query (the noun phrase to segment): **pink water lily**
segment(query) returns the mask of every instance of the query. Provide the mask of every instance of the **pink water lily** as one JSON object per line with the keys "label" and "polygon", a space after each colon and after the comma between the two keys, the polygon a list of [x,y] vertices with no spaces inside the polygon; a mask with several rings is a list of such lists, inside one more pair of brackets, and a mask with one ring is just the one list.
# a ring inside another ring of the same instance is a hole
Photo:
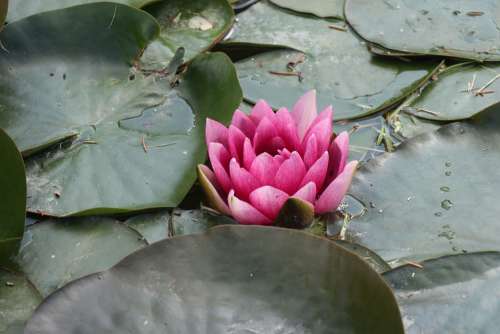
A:
{"label": "pink water lily", "polygon": [[354,161],[347,163],[349,140],[348,134],[344,131],[337,136],[333,135],[332,124],[333,111],[331,106],[327,107],[318,116],[316,105],[316,92],[312,90],[301,97],[290,112],[285,108],[281,108],[275,113],[264,100],[259,100],[248,115],[237,109],[228,128],[216,121],[207,118],[206,129],[206,140],[212,169],[204,165],[198,165],[199,179],[208,196],[210,205],[221,213],[233,216],[240,224],[270,225],[277,217],[286,201],[292,197],[302,200],[317,214],[335,211],[341,202],[349,187],[358,162]]}

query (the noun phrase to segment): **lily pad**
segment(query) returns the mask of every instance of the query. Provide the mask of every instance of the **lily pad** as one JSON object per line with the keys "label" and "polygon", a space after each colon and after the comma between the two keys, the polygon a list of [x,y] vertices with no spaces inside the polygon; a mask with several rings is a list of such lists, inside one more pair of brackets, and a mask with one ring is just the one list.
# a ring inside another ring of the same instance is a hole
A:
{"label": "lily pad", "polygon": [[245,99],[253,103],[262,98],[269,102],[274,108],[287,107],[310,89],[315,88],[318,92],[318,106],[333,104],[335,113],[334,120],[349,119],[371,114],[401,100],[425,82],[436,66],[434,62],[414,63],[373,56],[367,49],[365,43],[356,36],[344,22],[294,14],[271,5],[266,1],[262,1],[239,15],[235,33],[231,40],[239,42],[285,45],[302,52],[286,50],[269,52],[240,61],[236,64]]}
{"label": "lily pad", "polygon": [[23,160],[13,141],[1,128],[0,131],[0,155],[1,159],[0,170],[0,190],[2,193],[2,199],[0,202],[0,265],[7,265],[11,263],[11,257],[17,254],[24,231],[26,207],[26,181]]}
{"label": "lily pad", "polygon": [[172,235],[177,236],[202,233],[206,232],[209,228],[220,225],[237,224],[232,218],[203,210],[184,210],[174,209],[172,215]]}
{"label": "lily pad", "polygon": [[[10,23],[26,17],[43,12],[65,8],[77,5],[100,2],[99,0],[11,0],[9,4],[9,12],[6,20]],[[114,0],[112,2],[139,8],[147,4],[159,0]]]}
{"label": "lily pad", "polygon": [[7,17],[8,5],[8,0],[0,0],[0,32],[3,28],[3,24],[4,26],[6,15]]}
{"label": "lily pad", "polygon": [[386,262],[377,254],[369,249],[358,244],[342,240],[335,240],[336,243],[341,246],[358,255],[365,261],[375,270],[379,273],[385,272],[391,269],[390,265]]}
{"label": "lily pad", "polygon": [[344,15],[344,4],[345,0],[311,0],[306,2],[301,0],[269,0],[274,4],[280,7],[307,14],[312,14],[324,18],[329,17],[343,19]]}
{"label": "lily pad", "polygon": [[497,107],[483,113],[480,119],[467,123],[453,123],[442,127],[436,131],[417,136],[401,144],[394,153],[383,155],[362,165],[353,180],[350,193],[364,204],[367,209],[366,214],[350,223],[349,232],[353,239],[376,252],[387,261],[404,258],[417,260],[445,254],[485,250],[500,250],[499,242],[500,228],[498,221],[500,209],[497,204],[498,190],[495,186],[500,180],[500,170],[496,167],[500,161],[500,113]]}
{"label": "lily pad", "polygon": [[207,50],[222,39],[226,33],[230,30],[234,20],[234,13],[230,5],[227,0],[200,0],[196,1],[174,0],[167,1],[159,1],[143,8],[157,19],[161,27],[161,31],[159,37],[148,46],[141,58],[144,67],[150,69],[162,69],[166,67],[179,47],[183,47],[186,51],[184,59],[186,61],[192,60],[196,55],[203,51]]}
{"label": "lily pad", "polygon": [[23,246],[17,258],[17,262],[25,274],[44,297],[71,281],[90,274],[107,269],[129,254],[145,246],[146,243],[138,233],[111,218],[91,217],[60,220],[48,220],[31,226],[27,229],[23,242]]}
{"label": "lily pad", "polygon": [[22,334],[24,329],[25,322],[29,319],[35,309],[42,300],[41,296],[25,277],[21,274],[0,269],[0,333],[5,334]]}
{"label": "lily pad", "polygon": [[497,316],[500,312],[500,305],[498,294],[500,287],[500,252],[482,252],[449,256],[428,260],[421,263],[422,268],[406,265],[385,273],[384,277],[391,285],[395,292],[402,312],[406,333],[495,333],[500,325],[500,320]]}
{"label": "lily pad", "polygon": [[124,224],[138,232],[147,243],[150,244],[168,238],[170,234],[171,215],[169,211],[165,210],[161,210],[157,212],[141,214],[132,217],[125,221]]}
{"label": "lily pad", "polygon": [[345,9],[346,19],[361,37],[370,42],[388,49],[411,53],[477,60],[482,61],[500,61],[500,33],[499,29],[500,19],[500,4],[495,0],[480,0],[476,1],[462,0],[446,0],[436,1],[430,0],[414,1],[392,0],[346,0]]}
{"label": "lily pad", "polygon": [[150,246],[128,257],[109,271],[89,276],[72,283],[55,293],[41,305],[27,325],[25,334],[110,332],[156,333],[160,332],[191,333],[242,333],[246,332],[269,333],[331,333],[337,331],[348,333],[403,333],[399,310],[391,291],[378,274],[356,255],[329,241],[316,238],[294,230],[263,227],[239,226],[215,227],[205,234],[168,239]]}
{"label": "lily pad", "polygon": [[[4,44],[11,49],[9,53],[3,53],[0,63],[9,74],[1,77],[2,93],[1,97],[0,125],[5,126],[22,148],[29,152],[43,148],[55,142],[61,144],[30,159],[27,163],[29,201],[27,210],[48,215],[61,216],[132,211],[156,207],[175,207],[183,198],[196,178],[195,165],[205,160],[204,121],[207,116],[222,121],[227,121],[241,101],[241,93],[231,61],[223,54],[200,55],[190,66],[177,88],[171,89],[169,83],[154,76],[145,77],[140,73],[130,73],[128,64],[159,30],[155,22],[147,13],[125,6],[107,3],[100,3],[64,9],[33,16],[9,25],[2,34]],[[117,7],[117,13],[110,29],[109,20]],[[39,61],[43,51],[44,62]],[[42,30],[43,38],[37,38]],[[78,51],[82,56],[73,56]]]}
{"label": "lily pad", "polygon": [[426,86],[421,95],[407,108],[409,112],[420,118],[431,120],[443,120],[447,121],[467,119],[479,113],[500,101],[500,65],[488,64],[471,64],[470,63],[452,66],[440,73],[437,80],[431,82]]}

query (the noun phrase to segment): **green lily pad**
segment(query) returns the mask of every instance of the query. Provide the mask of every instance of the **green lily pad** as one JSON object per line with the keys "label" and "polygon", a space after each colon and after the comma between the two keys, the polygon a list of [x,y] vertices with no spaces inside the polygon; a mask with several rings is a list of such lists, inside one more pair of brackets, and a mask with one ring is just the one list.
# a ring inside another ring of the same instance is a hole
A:
{"label": "green lily pad", "polygon": [[17,258],[17,262],[25,274],[40,292],[45,297],[69,282],[84,276],[107,269],[129,254],[143,247],[147,244],[143,239],[140,234],[111,218],[92,217],[61,220],[48,220],[31,226],[27,229],[23,242],[23,246]]}
{"label": "green lily pad", "polygon": [[232,218],[203,210],[184,210],[174,209],[172,215],[172,235],[177,236],[202,233],[206,232],[209,228],[220,225],[237,224]]}
{"label": "green lily pad", "polygon": [[157,212],[141,214],[132,217],[128,219],[124,222],[125,225],[133,229],[139,233],[145,241],[149,244],[168,238],[170,234],[171,215],[169,211],[165,210],[161,210]]}
{"label": "green lily pad", "polygon": [[[69,8],[33,16],[9,25],[2,34],[4,44],[11,49],[9,53],[3,53],[0,63],[10,75],[1,76],[0,83],[4,88],[1,98],[0,123],[28,153],[56,142],[61,143],[27,161],[29,211],[57,216],[124,212],[156,207],[175,207],[183,198],[196,178],[195,165],[205,160],[204,121],[207,116],[222,121],[227,121],[241,101],[241,93],[233,66],[224,54],[201,54],[190,66],[177,88],[171,90],[169,83],[153,76],[145,77],[140,73],[130,73],[128,64],[158,31],[155,21],[146,13],[129,7],[107,3],[101,3]],[[82,38],[86,43],[77,38],[78,34],[90,34],[92,39]],[[110,17],[118,7],[113,24],[108,30]],[[21,44],[17,41],[23,38],[34,39]],[[43,28],[44,38],[36,38]],[[44,62],[39,61],[41,51],[44,56]],[[82,57],[72,55],[77,51]],[[30,53],[24,50],[29,45]]]}
{"label": "green lily pad", "polygon": [[99,274],[92,275],[72,283],[55,293],[40,306],[27,325],[26,334],[62,333],[113,332],[156,333],[162,332],[189,333],[242,333],[247,332],[270,333],[330,333],[338,331],[346,333],[404,333],[398,308],[392,292],[379,275],[357,256],[332,242],[289,229],[235,225],[212,228],[207,233],[168,239],[150,246],[128,257],[112,269]]}
{"label": "green lily pad", "polygon": [[497,222],[500,214],[500,208],[497,204],[498,189],[495,185],[500,181],[500,170],[496,167],[500,161],[500,114],[498,106],[481,115],[480,119],[467,123],[454,123],[442,127],[436,131],[417,136],[401,144],[394,153],[381,156],[362,165],[353,180],[350,193],[364,204],[367,209],[366,214],[352,221],[349,226],[349,234],[354,240],[376,252],[387,261],[404,258],[417,260],[450,253],[460,253],[465,251],[500,250],[499,242],[500,226]]}
{"label": "green lily pad", "polygon": [[0,190],[3,194],[0,203],[0,265],[7,265],[11,263],[11,257],[17,254],[24,231],[24,225],[26,209],[26,180],[23,160],[13,141],[1,128],[0,131],[0,155],[1,159],[0,170]]}
{"label": "green lily pad", "polygon": [[[77,5],[100,2],[99,0],[11,0],[9,4],[9,12],[6,20],[10,23],[35,14],[69,7]],[[159,1],[157,0],[112,0],[115,3],[132,6],[138,8],[152,2]]]}
{"label": "green lily pad", "polygon": [[453,65],[445,70],[438,76],[438,80],[430,82],[423,91],[420,97],[415,100],[407,109],[414,115],[422,119],[448,121],[466,119],[471,117],[479,113],[500,101],[500,65],[486,64],[469,64]]}
{"label": "green lily pad", "polygon": [[301,0],[270,0],[270,2],[280,7],[307,14],[312,14],[321,17],[325,18],[329,17],[343,19],[344,15],[344,4],[345,0],[311,0],[306,2]]}
{"label": "green lily pad", "polygon": [[0,268],[0,333],[5,334],[22,334],[24,329],[25,322],[29,319],[35,309],[43,299],[36,290],[22,274],[11,272]]}
{"label": "green lily pad", "polygon": [[428,260],[421,262],[422,268],[406,265],[385,273],[384,278],[390,283],[394,290],[402,312],[406,333],[495,333],[500,325],[498,315],[500,311],[500,305],[498,294],[500,287],[500,252],[481,252],[449,256]]}
{"label": "green lily pad", "polygon": [[500,34],[498,26],[500,22],[500,6],[496,0],[480,0],[476,1],[462,0],[447,0],[435,1],[431,0],[413,1],[391,0],[346,0],[345,9],[346,19],[361,37],[370,42],[388,49],[405,52],[427,55],[432,55],[483,61],[500,61]]}
{"label": "green lily pad", "polygon": [[343,247],[356,254],[369,264],[371,267],[379,273],[385,272],[391,269],[390,265],[382,259],[379,255],[367,248],[358,244],[350,242],[343,240],[335,240],[334,242]]}
{"label": "green lily pad", "polygon": [[240,82],[243,88],[245,99],[253,103],[262,98],[266,100],[276,109],[282,106],[291,107],[294,102],[307,91],[314,88],[318,91],[318,103],[320,107],[333,104],[335,113],[334,120],[349,119],[371,114],[396,103],[423,84],[432,73],[436,66],[433,62],[414,63],[373,56],[367,49],[365,43],[357,37],[344,22],[327,20],[315,17],[298,15],[279,9],[264,0],[239,15],[235,33],[232,40],[239,42],[285,45],[302,52],[287,50],[268,52],[240,61],[236,65]]}
{"label": "green lily pad", "polygon": [[186,50],[185,61],[191,60],[198,54],[208,49],[222,39],[227,32],[231,29],[234,19],[234,13],[230,5],[227,0],[201,0],[195,1],[172,0],[157,2],[143,8],[157,19],[161,27],[160,36],[148,46],[141,58],[144,67],[148,69],[163,69],[167,66],[178,48],[182,47]]}
{"label": "green lily pad", "polygon": [[8,0],[0,0],[0,32],[3,28],[3,24],[4,25],[8,10]]}

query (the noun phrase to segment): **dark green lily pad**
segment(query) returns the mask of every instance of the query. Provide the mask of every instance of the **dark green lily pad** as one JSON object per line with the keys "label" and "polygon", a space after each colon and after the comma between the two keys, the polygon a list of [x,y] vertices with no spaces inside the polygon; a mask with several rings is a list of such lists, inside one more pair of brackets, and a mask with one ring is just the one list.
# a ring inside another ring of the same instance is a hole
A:
{"label": "dark green lily pad", "polygon": [[384,273],[384,277],[394,289],[402,312],[406,333],[495,333],[499,327],[500,300],[497,295],[500,288],[500,252],[481,252],[459,255],[447,256],[422,262],[422,268],[406,265]]}
{"label": "dark green lily pad", "polygon": [[[100,2],[99,0],[11,0],[9,3],[9,12],[6,20],[10,23],[38,13],[60,9],[77,5]],[[132,6],[138,8],[150,3],[158,0],[112,0],[115,3]]]}
{"label": "dark green lily pad", "polygon": [[500,61],[500,34],[499,30],[500,20],[500,4],[495,0],[480,0],[476,1],[462,0],[447,0],[435,1],[431,0],[415,1],[389,0],[346,0],[345,9],[346,19],[361,37],[370,42],[388,49],[404,52],[485,61]]}
{"label": "dark green lily pad", "polygon": [[395,153],[383,155],[362,165],[353,180],[350,193],[364,204],[367,209],[366,215],[352,221],[349,226],[350,235],[354,240],[378,253],[387,261],[405,258],[417,260],[450,253],[460,253],[464,251],[500,250],[499,238],[500,230],[498,219],[500,208],[497,204],[498,189],[495,185],[500,182],[500,171],[497,167],[500,160],[500,113],[498,108],[492,108],[476,121],[468,123],[455,123],[441,127],[439,130],[414,137],[400,145]]}
{"label": "dark green lily pad", "polygon": [[463,64],[452,66],[445,70],[438,76],[438,80],[430,82],[425,88],[420,96],[407,108],[409,112],[421,118],[432,120],[441,120],[448,121],[466,119],[471,117],[479,113],[500,101],[500,65],[488,64]]}
{"label": "dark green lily pad", "polygon": [[365,261],[375,270],[379,273],[385,272],[391,269],[390,265],[382,259],[379,255],[367,248],[358,244],[350,242],[343,240],[335,240],[336,243],[341,246],[358,255]]}
{"label": "dark green lily pad", "polygon": [[149,245],[160,240],[168,238],[170,234],[171,215],[169,211],[165,210],[161,210],[157,212],[141,214],[132,217],[126,220],[124,224],[138,232]]}
{"label": "dark green lily pad", "polygon": [[0,0],[0,32],[3,28],[3,24],[4,25],[7,14],[8,8],[8,0]]}
{"label": "dark green lily pad", "polygon": [[0,202],[0,265],[7,265],[11,263],[11,257],[17,254],[24,231],[26,207],[26,181],[23,160],[12,139],[0,128],[0,190],[2,193],[2,199]]}
{"label": "dark green lily pad", "polygon": [[29,319],[35,309],[42,300],[41,296],[22,274],[15,273],[0,269],[0,333],[5,334],[22,334],[24,329],[25,322]]}
{"label": "dark green lily pad", "polygon": [[334,332],[353,333],[403,333],[399,311],[392,292],[379,275],[357,256],[327,240],[319,239],[295,230],[234,225],[212,228],[206,234],[178,237],[156,243],[128,257],[109,271],[89,276],[72,283],[55,293],[41,305],[27,325],[26,334],[41,334],[113,332],[152,333],[166,332],[179,333],[313,333],[317,334]]}
{"label": "dark green lily pad", "polygon": [[44,221],[29,227],[26,232],[23,241],[23,246],[17,258],[17,262],[30,280],[44,297],[71,281],[90,274],[107,269],[129,254],[147,245],[140,234],[111,218],[91,217],[73,219]]}
{"label": "dark green lily pad", "polygon": [[234,20],[234,13],[227,0],[200,0],[196,1],[174,0],[156,2],[143,8],[157,19],[161,27],[160,36],[148,46],[141,58],[144,67],[148,69],[161,69],[166,68],[178,48],[183,47],[186,51],[184,59],[186,61],[192,60],[197,54],[208,49],[222,39],[226,33],[230,30]]}
{"label": "dark green lily pad", "polygon": [[[426,80],[436,66],[433,62],[419,63],[407,62],[374,56],[368,51],[364,42],[355,36],[344,22],[327,20],[315,17],[298,15],[279,9],[265,1],[262,1],[238,16],[235,33],[232,41],[284,45],[304,52],[286,50],[269,52],[240,61],[236,64],[245,99],[252,103],[262,98],[267,100],[275,109],[282,106],[291,107],[295,101],[307,91],[314,88],[318,91],[318,105],[321,107],[332,104],[334,108],[334,120],[355,118],[373,113],[397,102],[413,91]],[[338,28],[333,30],[330,26]]]}
{"label": "dark green lily pad", "polygon": [[316,15],[316,16],[325,18],[329,17],[343,19],[344,15],[344,4],[345,0],[312,0],[308,1],[298,0],[270,0],[270,2],[278,6],[289,9],[294,11],[303,13]]}
{"label": "dark green lily pad", "polygon": [[174,209],[172,215],[172,235],[177,236],[202,233],[206,232],[209,228],[220,225],[237,224],[232,218],[203,210],[184,210]]}

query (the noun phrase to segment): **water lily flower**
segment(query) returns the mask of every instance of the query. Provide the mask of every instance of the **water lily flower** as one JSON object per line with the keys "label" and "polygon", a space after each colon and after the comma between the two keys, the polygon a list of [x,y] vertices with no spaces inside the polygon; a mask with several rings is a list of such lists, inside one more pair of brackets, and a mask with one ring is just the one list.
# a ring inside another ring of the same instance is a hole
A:
{"label": "water lily flower", "polygon": [[316,105],[316,93],[313,89],[301,97],[290,112],[285,108],[281,108],[275,113],[264,100],[257,101],[249,116],[237,109],[228,128],[216,121],[207,118],[206,127],[206,140],[211,168],[204,165],[198,165],[198,174],[200,182],[207,195],[209,204],[214,209],[235,219],[242,224],[271,225],[275,221],[284,205],[290,199],[299,200],[317,214],[335,211],[340,204],[349,187],[358,162],[354,161],[347,163],[349,148],[349,137],[347,131],[335,136],[332,129],[332,106],[327,107],[318,116]]}

